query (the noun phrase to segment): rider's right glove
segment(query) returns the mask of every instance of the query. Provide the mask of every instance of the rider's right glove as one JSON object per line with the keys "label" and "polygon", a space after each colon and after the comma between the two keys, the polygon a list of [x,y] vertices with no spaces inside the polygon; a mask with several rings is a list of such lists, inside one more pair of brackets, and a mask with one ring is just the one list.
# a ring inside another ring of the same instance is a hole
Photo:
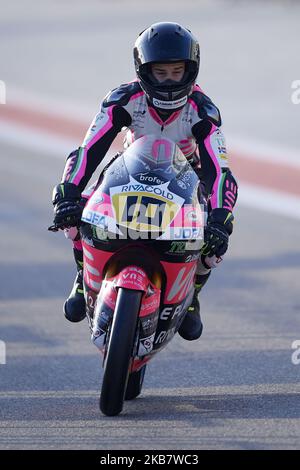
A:
{"label": "rider's right glove", "polygon": [[210,257],[215,256],[218,258],[225,254],[228,247],[229,235],[231,235],[233,228],[233,223],[234,219],[233,215],[229,210],[221,208],[216,208],[211,211],[208,217],[207,224],[204,231],[204,244],[201,251],[201,255]]}
{"label": "rider's right glove", "polygon": [[76,226],[80,223],[83,207],[80,203],[81,199],[81,194],[79,188],[75,184],[71,183],[61,183],[54,187],[52,197],[52,202],[54,206],[54,218],[53,222],[57,227],[62,228]]}

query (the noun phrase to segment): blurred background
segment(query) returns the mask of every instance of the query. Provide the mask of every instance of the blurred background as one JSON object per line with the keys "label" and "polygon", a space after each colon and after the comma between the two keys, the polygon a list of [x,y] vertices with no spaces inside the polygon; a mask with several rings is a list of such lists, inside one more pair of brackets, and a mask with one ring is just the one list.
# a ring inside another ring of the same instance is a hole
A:
{"label": "blurred background", "polygon": [[[299,29],[300,5],[298,1],[168,0],[86,0],[0,1],[0,162],[0,229],[1,270],[0,275],[0,339],[6,343],[6,365],[0,363],[0,448],[38,448],[61,447],[100,448],[300,448],[299,365],[291,363],[292,343],[300,338],[299,301],[300,255],[299,241],[300,215],[300,166],[299,159],[300,93],[296,91],[300,84],[300,44]],[[220,109],[232,168],[240,186],[235,229],[226,259],[213,275],[202,293],[201,304],[204,327],[203,337],[195,343],[187,343],[178,337],[149,365],[143,398],[127,405],[125,418],[105,421],[97,412],[97,398],[101,377],[100,359],[90,342],[87,324],[71,325],[63,318],[62,304],[70,289],[75,274],[71,246],[62,235],[46,232],[52,221],[51,190],[60,181],[66,156],[80,144],[101,101],[109,90],[135,78],[131,49],[139,32],[157,21],[176,21],[189,28],[200,39],[201,63],[198,83]]]}

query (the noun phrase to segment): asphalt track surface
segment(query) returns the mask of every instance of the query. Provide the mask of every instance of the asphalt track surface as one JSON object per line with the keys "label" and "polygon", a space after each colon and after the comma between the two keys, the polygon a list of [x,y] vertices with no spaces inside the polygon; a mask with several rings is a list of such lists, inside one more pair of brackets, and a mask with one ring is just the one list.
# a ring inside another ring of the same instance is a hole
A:
{"label": "asphalt track surface", "polygon": [[[51,189],[61,175],[63,159],[53,157],[52,153],[34,151],[19,143],[1,142],[0,206],[1,226],[0,340],[5,341],[7,350],[6,365],[0,364],[0,449],[7,449],[179,449],[298,449],[300,445],[300,366],[292,363],[292,342],[300,340],[299,299],[300,250],[299,243],[299,220],[239,205],[236,211],[236,225],[226,260],[214,273],[200,297],[205,332],[199,341],[189,343],[177,336],[166,349],[151,362],[147,370],[143,395],[133,402],[125,404],[123,414],[114,418],[103,417],[98,410],[98,399],[102,375],[100,357],[90,341],[87,323],[71,325],[62,316],[62,305],[72,283],[74,271],[70,246],[61,234],[54,235],[46,231],[52,216],[50,201]],[[44,85],[28,67],[24,68],[23,86],[28,90],[58,97],[60,92],[70,101],[77,88],[77,101],[84,103],[82,75],[65,84],[66,74],[62,74],[61,88],[50,73],[54,69],[47,63],[37,70],[43,74]],[[2,30],[11,51],[17,50],[20,40],[35,41],[25,20],[23,28]],[[287,129],[288,136],[273,135],[280,143],[297,145],[293,119]],[[11,62],[5,73],[15,86],[21,86],[21,80]],[[37,29],[41,37],[38,49],[48,48],[43,41],[55,42],[58,37],[43,36],[41,24]],[[72,31],[71,49],[80,43],[72,21],[66,24]],[[224,2],[218,2],[218,11],[206,6],[205,12],[213,21]],[[261,127],[248,116],[253,135],[260,137]],[[79,7],[77,3],[72,13],[78,27],[87,28],[79,19]],[[9,5],[6,11],[8,24],[14,24],[12,12]],[[240,19],[242,11],[233,11],[225,17]],[[289,119],[296,110],[285,105],[284,111]],[[62,21],[66,21],[67,1],[61,7]],[[108,3],[103,2],[107,13],[112,19],[114,13]],[[58,55],[55,60],[64,70],[63,57]],[[132,22],[130,32],[123,26],[123,32],[134,37]],[[111,86],[103,79],[101,86],[105,91]],[[136,23],[141,23],[142,11],[135,18]],[[254,109],[254,100],[249,98],[249,109]],[[91,33],[92,54],[96,49]],[[235,117],[229,115],[229,128]],[[236,118],[237,125],[247,127]],[[32,21],[38,13],[32,10]],[[212,88],[218,88],[212,77]],[[93,97],[91,93],[88,99],[90,105]],[[64,28],[60,22],[56,28]]]}

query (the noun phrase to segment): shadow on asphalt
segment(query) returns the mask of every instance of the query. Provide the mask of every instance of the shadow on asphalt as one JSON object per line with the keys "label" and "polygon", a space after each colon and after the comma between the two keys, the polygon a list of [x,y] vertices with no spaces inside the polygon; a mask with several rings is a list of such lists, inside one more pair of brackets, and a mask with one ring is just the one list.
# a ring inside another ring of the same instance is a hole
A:
{"label": "shadow on asphalt", "polygon": [[[2,270],[5,274],[5,288],[1,289],[0,296],[0,300],[52,298],[65,295],[71,288],[75,272],[75,266],[72,262],[72,251],[71,246],[66,245],[66,254],[69,249],[70,255],[70,262],[66,263],[33,263],[29,265],[19,264],[14,263],[10,264],[2,263]],[[249,258],[226,259],[226,269],[230,276],[226,276],[222,275],[222,284],[217,288],[226,289],[231,287],[238,288],[246,287],[249,289],[257,287],[262,287],[262,283],[261,279],[255,279],[253,272],[268,270],[278,270],[286,268],[300,268],[300,253],[290,252],[277,254],[279,255],[275,257],[261,257],[257,259]],[[267,277],[264,282],[268,283]],[[16,281],[18,287],[16,290]]]}
{"label": "shadow on asphalt", "polygon": [[[199,352],[195,353],[178,353],[181,361],[176,361],[170,353],[164,351],[151,361],[147,369],[145,379],[145,386],[154,389],[175,388],[255,385],[264,384],[279,384],[298,383],[300,367],[291,363],[291,350],[249,350],[237,351],[231,350],[212,354]],[[74,354],[58,355],[50,355],[51,347],[48,354],[33,356],[10,357],[10,344],[7,343],[7,364],[0,367],[0,391],[21,391],[39,390],[43,391],[70,390],[96,390],[100,387],[102,372],[102,358],[95,350],[95,354],[78,355]]]}
{"label": "shadow on asphalt", "polygon": [[[180,362],[168,361],[168,355],[162,355],[162,360],[153,361],[148,368],[145,379],[144,392],[140,398],[125,405],[125,410],[131,415],[151,419],[156,416],[167,419],[175,413],[178,419],[194,418],[196,413],[203,418],[218,417],[240,418],[245,417],[252,418],[279,418],[300,417],[300,403],[298,394],[276,393],[276,386],[297,383],[298,372],[297,367],[291,364],[290,357],[284,357],[287,351],[277,351],[224,351],[220,357],[203,354],[185,353],[181,355]],[[6,365],[0,367],[0,419],[9,420],[18,419],[55,419],[62,420],[93,419],[98,409],[97,401],[101,385],[102,370],[99,356],[88,354],[83,356],[75,355],[8,357]],[[233,387],[252,385],[271,387],[274,393],[256,393],[244,395]],[[232,394],[224,393],[209,395],[208,387],[232,386]],[[197,369],[195,363],[200,356],[203,366]]]}
{"label": "shadow on asphalt", "polygon": [[10,264],[3,263],[2,268],[5,273],[5,288],[2,288],[0,294],[0,300],[32,300],[44,298],[49,299],[66,296],[69,292],[72,286],[76,271],[75,264],[72,264],[72,249],[68,245],[66,249],[70,248],[70,263],[37,263],[29,265],[22,264],[18,265],[16,263]]}
{"label": "shadow on asphalt", "polygon": [[125,421],[135,419],[147,420],[151,421],[155,419],[169,420],[190,421],[197,427],[214,423],[209,420],[224,419],[295,419],[300,418],[299,394],[294,393],[254,394],[249,395],[237,394],[223,394],[215,395],[205,394],[205,389],[201,389],[201,396],[195,392],[194,396],[154,394],[142,396],[133,401],[124,403],[123,413],[119,417],[111,418],[104,417],[100,412],[98,406],[98,396],[79,394],[76,398],[70,391],[70,396],[66,395],[58,398],[45,394],[44,398],[38,396],[32,397],[26,396],[0,398],[1,408],[1,420],[8,421],[37,421],[41,420],[68,421],[88,421],[98,419],[112,419]]}

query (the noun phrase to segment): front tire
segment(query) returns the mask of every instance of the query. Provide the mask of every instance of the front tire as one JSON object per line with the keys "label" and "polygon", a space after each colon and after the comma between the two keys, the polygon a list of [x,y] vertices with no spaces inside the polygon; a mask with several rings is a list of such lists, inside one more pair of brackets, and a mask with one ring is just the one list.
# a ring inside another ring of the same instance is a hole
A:
{"label": "front tire", "polygon": [[107,350],[104,363],[104,373],[100,398],[100,409],[106,416],[114,416],[118,414],[122,411],[128,380],[130,363],[131,361],[136,331],[142,296],[142,292],[123,288],[119,288],[117,300],[111,328]]}

